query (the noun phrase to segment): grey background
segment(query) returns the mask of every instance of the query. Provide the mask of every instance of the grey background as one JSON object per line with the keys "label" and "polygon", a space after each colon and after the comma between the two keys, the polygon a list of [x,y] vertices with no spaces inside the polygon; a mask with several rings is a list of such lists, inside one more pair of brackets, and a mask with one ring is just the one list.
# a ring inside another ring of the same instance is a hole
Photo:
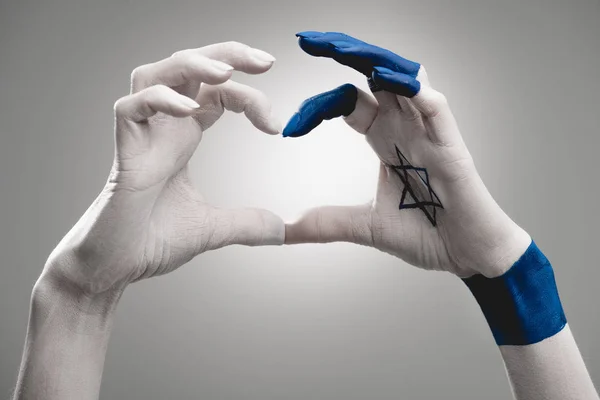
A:
{"label": "grey background", "polygon": [[[595,382],[600,385],[599,303],[597,150],[600,146],[600,22],[600,3],[591,0],[555,1],[332,0],[272,1],[4,1],[0,5],[0,325],[0,398],[8,398],[15,382],[27,321],[30,291],[48,254],[89,205],[104,184],[113,157],[112,104],[127,91],[130,71],[138,65],[164,58],[176,50],[234,39],[271,52],[279,59],[269,75],[235,78],[267,92],[283,121],[289,117],[304,98],[349,81],[367,88],[361,77],[329,60],[309,58],[297,46],[293,33],[303,30],[338,30],[386,47],[426,65],[434,87],[446,94],[483,178],[500,205],[531,234],[553,262],[568,319]],[[120,304],[106,362],[101,399],[508,399],[511,395],[499,353],[477,306],[461,282],[447,274],[420,271],[376,250],[345,244],[260,248],[232,247],[204,254],[174,274],[135,284],[128,289]],[[307,207],[322,204],[352,204],[368,200],[374,191],[378,162],[364,141],[340,120],[327,123],[301,142],[258,134],[242,116],[228,115],[209,131],[192,162],[193,177],[207,198],[218,204],[262,206],[290,219]]]}

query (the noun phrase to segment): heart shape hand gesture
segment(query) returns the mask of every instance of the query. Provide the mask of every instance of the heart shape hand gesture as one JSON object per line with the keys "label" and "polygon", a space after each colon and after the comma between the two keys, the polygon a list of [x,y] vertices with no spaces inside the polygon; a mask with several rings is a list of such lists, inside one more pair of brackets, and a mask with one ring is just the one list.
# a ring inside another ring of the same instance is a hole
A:
{"label": "heart shape hand gesture", "polygon": [[301,48],[311,55],[331,58],[368,76],[374,97],[348,84],[305,101],[283,131],[283,137],[298,137],[308,133],[324,120],[342,116],[351,127],[363,134],[381,161],[377,193],[371,203],[352,207],[325,206],[310,210],[296,222],[285,225],[281,219],[269,211],[253,209],[230,210],[208,205],[188,180],[188,162],[200,142],[204,131],[219,119],[225,109],[243,113],[259,129],[272,135],[281,132],[271,115],[271,106],[266,96],[257,90],[230,80],[233,70],[254,74],[267,72],[275,59],[265,52],[234,42],[181,51],[166,59],[136,68],[132,74],[130,94],[115,103],[116,153],[106,188],[50,256],[43,275],[59,281],[65,281],[82,293],[120,292],[131,282],[172,271],[202,252],[231,244],[272,245],[317,242],[347,241],[378,248],[422,268],[448,271],[462,277],[480,273],[489,277],[501,275],[527,248],[531,239],[496,204],[480,179],[444,96],[431,87],[423,67],[386,50],[339,33],[304,32],[298,35]]}

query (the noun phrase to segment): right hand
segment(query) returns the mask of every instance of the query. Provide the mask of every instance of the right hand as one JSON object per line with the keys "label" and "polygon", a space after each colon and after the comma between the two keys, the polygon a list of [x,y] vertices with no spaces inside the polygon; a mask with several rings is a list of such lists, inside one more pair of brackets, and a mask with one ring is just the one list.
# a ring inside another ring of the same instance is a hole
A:
{"label": "right hand", "polygon": [[363,135],[381,161],[377,192],[373,201],[363,205],[347,207],[326,206],[307,211],[299,220],[286,226],[286,243],[347,241],[374,247],[394,255],[413,265],[427,269],[442,270],[464,277],[480,273],[489,277],[501,275],[523,254],[530,242],[530,236],[508,217],[493,199],[478,174],[445,97],[431,87],[423,67],[391,52],[340,33],[303,32],[299,34],[300,46],[311,55],[331,58],[360,72],[372,79],[379,88],[372,97],[349,84],[306,100],[284,129],[284,136],[297,137],[308,133],[324,120],[343,116],[350,126]]}
{"label": "right hand", "polygon": [[254,75],[270,70],[275,59],[267,53],[236,42],[228,42],[178,52],[166,59],[136,68],[131,76],[131,93],[115,103],[115,157],[108,181],[99,196],[51,254],[42,276],[74,288],[78,293],[89,295],[110,291],[122,291],[130,282],[171,272],[200,253],[232,244],[255,245],[281,245],[284,240],[284,225],[282,220],[269,211],[258,209],[224,209],[208,204],[188,179],[188,162],[200,142],[203,132],[219,119],[225,109],[244,113],[254,126],[266,133],[277,134],[281,130],[271,115],[271,104],[262,92],[230,80],[233,69]]}

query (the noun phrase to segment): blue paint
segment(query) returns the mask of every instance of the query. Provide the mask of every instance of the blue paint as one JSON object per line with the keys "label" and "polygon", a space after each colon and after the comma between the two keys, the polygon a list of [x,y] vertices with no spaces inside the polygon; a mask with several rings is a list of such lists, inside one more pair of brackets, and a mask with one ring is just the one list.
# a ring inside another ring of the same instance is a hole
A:
{"label": "blue paint", "polygon": [[532,240],[529,247],[517,262],[506,272],[501,276],[494,278],[487,278],[481,275],[477,275],[463,280],[469,288],[480,305],[483,312],[498,345],[526,345],[536,343],[552,336],[561,331],[566,324],[566,318],[563,311],[550,262]]}
{"label": "blue paint", "polygon": [[282,135],[285,137],[299,137],[307,134],[318,126],[322,121],[349,115],[354,111],[356,104],[358,93],[356,87],[350,84],[344,84],[336,89],[317,95],[306,100],[301,104],[298,111],[293,115],[284,128]]}
{"label": "blue paint", "polygon": [[336,32],[324,32],[307,31],[298,33],[300,47],[309,54],[315,56],[331,58],[362,73],[370,78],[375,66],[383,67],[393,71],[414,77],[416,77],[420,68],[420,64],[406,59],[388,50],[364,42],[345,34]]}
{"label": "blue paint", "polygon": [[408,98],[415,96],[420,90],[421,86],[419,81],[413,77],[409,75],[393,71],[386,68],[375,66],[371,77],[376,88],[394,93]]}

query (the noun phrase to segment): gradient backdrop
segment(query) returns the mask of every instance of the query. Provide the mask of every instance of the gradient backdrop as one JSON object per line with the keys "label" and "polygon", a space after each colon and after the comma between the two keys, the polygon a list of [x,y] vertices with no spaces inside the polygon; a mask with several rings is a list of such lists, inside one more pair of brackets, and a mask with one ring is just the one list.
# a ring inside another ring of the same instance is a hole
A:
{"label": "gradient backdrop", "polygon": [[[287,120],[305,98],[349,81],[367,89],[363,77],[329,60],[310,58],[299,49],[293,34],[302,30],[338,30],[390,49],[426,65],[434,87],[446,94],[480,172],[499,204],[533,236],[554,264],[561,295],[571,327],[596,384],[600,386],[600,268],[598,260],[598,151],[600,147],[600,4],[597,0],[559,1],[538,0],[484,1],[419,0],[185,1],[2,0],[0,8],[0,399],[8,398],[16,379],[27,322],[30,292],[48,254],[90,204],[104,184],[113,155],[112,108],[114,100],[127,93],[132,68],[168,56],[177,50],[233,39],[271,52],[279,59],[271,72],[263,76],[234,76],[268,93],[281,120]],[[511,398],[500,355],[475,301],[459,280],[445,273],[423,272],[376,250],[347,244],[260,248],[231,247],[202,255],[174,274],[134,284],[126,292],[119,307],[107,357],[101,399],[255,399],[259,400],[470,399],[498,400]],[[262,135],[240,115],[228,114],[208,132],[192,161],[192,176],[205,196],[218,205],[267,207],[288,220],[312,205],[364,203],[374,194],[378,163],[363,138],[339,121],[327,122],[301,141]]]}

